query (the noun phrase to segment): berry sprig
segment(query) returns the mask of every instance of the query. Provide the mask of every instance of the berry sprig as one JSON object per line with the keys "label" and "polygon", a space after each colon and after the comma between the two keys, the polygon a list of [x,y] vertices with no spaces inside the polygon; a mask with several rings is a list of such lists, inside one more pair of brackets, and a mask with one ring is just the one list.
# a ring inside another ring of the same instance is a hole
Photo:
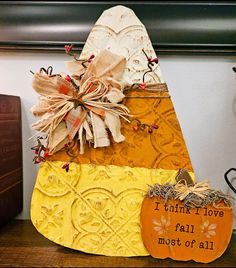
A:
{"label": "berry sprig", "polygon": [[73,56],[76,61],[80,61],[83,67],[86,68],[88,67],[84,64],[87,63],[91,63],[95,56],[93,53],[89,58],[85,60],[79,59],[77,58],[77,54],[75,53],[73,53],[73,46],[72,44],[70,45],[65,45],[64,47],[66,54],[71,55],[69,56]]}
{"label": "berry sprig", "polygon": [[75,137],[75,139],[70,142],[69,142],[65,144],[64,145],[64,149],[66,152],[66,153],[70,158],[69,162],[65,162],[67,163],[63,164],[62,169],[63,169],[67,172],[69,172],[70,168],[70,162],[71,164],[78,155],[79,154],[77,150],[74,151],[74,147],[75,148],[77,144],[77,140]]}
{"label": "berry sprig", "polygon": [[[91,63],[92,61],[95,57],[95,55],[94,54],[90,55],[91,56],[87,59],[79,59],[77,54],[75,53],[73,53],[73,46],[72,44],[70,45],[65,45],[64,47],[66,54],[71,55],[69,56],[73,56],[75,61],[81,62],[81,65],[85,68],[83,69],[87,69],[87,64]],[[78,80],[81,80],[84,74],[83,72],[81,75],[80,73],[80,75],[76,77],[77,76],[73,75],[74,78]],[[73,82],[73,80],[70,81]]]}
{"label": "berry sprig", "polygon": [[159,62],[157,57],[155,58],[148,57],[147,53],[146,53],[143,48],[142,50],[143,52],[146,57],[147,61],[147,65],[148,69],[143,75],[142,79],[142,83],[133,83],[130,88],[126,88],[125,90],[131,90],[137,88],[144,90],[146,89],[147,85],[145,82],[145,77],[147,73],[152,72],[153,72],[153,66]]}
{"label": "berry sprig", "polygon": [[145,77],[147,73],[152,72],[153,72],[153,66],[156,64],[158,64],[158,59],[157,57],[152,59],[153,58],[149,57],[148,56],[144,50],[143,48],[142,50],[143,52],[146,57],[147,61],[147,66],[149,70],[144,73],[143,76],[143,85],[145,81]]}
{"label": "berry sprig", "polygon": [[143,123],[138,119],[134,119],[131,121],[135,121],[136,122],[132,127],[135,132],[139,130],[143,130],[147,129],[149,134],[152,134],[153,132],[153,130],[157,130],[159,127],[156,123],[157,120],[154,121],[151,125],[144,123]]}
{"label": "berry sprig", "polygon": [[49,152],[47,147],[46,147],[41,143],[41,139],[46,139],[42,137],[37,137],[37,145],[32,147],[31,146],[31,150],[33,150],[36,156],[33,159],[34,164],[37,164],[45,161],[45,159],[49,156]]}

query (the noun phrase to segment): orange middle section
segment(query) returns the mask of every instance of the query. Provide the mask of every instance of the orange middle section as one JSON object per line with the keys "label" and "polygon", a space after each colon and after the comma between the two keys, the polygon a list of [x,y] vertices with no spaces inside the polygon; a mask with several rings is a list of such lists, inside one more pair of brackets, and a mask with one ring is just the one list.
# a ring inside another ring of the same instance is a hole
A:
{"label": "orange middle section", "polygon": [[[172,169],[177,170],[181,168],[185,168],[189,171],[193,170],[185,143],[178,120],[175,113],[171,99],[162,99],[153,97],[158,93],[149,93],[145,91],[131,91],[128,96],[136,97],[145,95],[145,98],[125,98],[124,104],[130,109],[130,114],[139,119],[142,123],[151,124],[155,121],[159,128],[154,130],[150,135],[147,129],[143,130],[134,131],[132,124],[125,122],[122,118],[122,127],[121,132],[126,138],[124,142],[116,143],[111,139],[111,146],[100,148],[89,148],[87,143],[85,149],[85,153],[82,155],[79,154],[79,148],[76,146],[73,150],[78,152],[78,156],[72,161],[82,164],[88,164],[111,165],[137,167]],[[70,161],[70,158],[65,151],[60,151],[47,158],[49,160]]]}

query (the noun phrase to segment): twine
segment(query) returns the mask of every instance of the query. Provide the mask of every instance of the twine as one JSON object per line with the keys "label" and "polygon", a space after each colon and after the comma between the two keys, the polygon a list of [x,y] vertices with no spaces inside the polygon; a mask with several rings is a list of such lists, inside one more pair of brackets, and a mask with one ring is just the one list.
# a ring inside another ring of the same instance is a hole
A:
{"label": "twine", "polygon": [[125,98],[153,98],[166,99],[170,98],[170,97],[167,85],[166,83],[149,83],[145,84],[145,88],[143,89],[140,88],[140,84],[135,83],[133,84],[128,86],[123,90],[124,94],[128,94],[128,92],[132,91],[141,92],[145,92],[145,91],[149,93],[158,93],[162,94],[163,93],[168,95],[159,95],[147,96],[143,95],[139,96],[132,96],[126,95]]}
{"label": "twine", "polygon": [[[233,204],[234,198],[227,194],[225,194],[221,191],[210,189],[206,189],[205,182],[199,182],[192,187],[188,187],[186,194],[180,196],[179,186],[176,187],[178,184],[172,184],[168,183],[163,185],[157,184],[150,186],[146,195],[151,198],[156,197],[163,198],[166,202],[172,199],[178,199],[182,201],[185,207],[191,208],[195,208],[200,207],[198,208],[206,207],[209,205],[213,205],[214,207],[218,207],[219,203],[224,203],[227,207],[231,207]],[[201,187],[202,193],[200,190]]]}

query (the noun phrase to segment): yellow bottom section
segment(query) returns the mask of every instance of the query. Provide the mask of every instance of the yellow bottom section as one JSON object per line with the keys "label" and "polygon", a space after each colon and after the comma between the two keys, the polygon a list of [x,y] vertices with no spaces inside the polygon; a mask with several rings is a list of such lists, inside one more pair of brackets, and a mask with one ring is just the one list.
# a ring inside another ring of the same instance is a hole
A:
{"label": "yellow bottom section", "polygon": [[138,168],[124,167],[109,165],[107,166],[99,165],[71,163],[68,174],[62,167],[65,162],[57,161],[45,161],[40,168],[32,197],[31,208],[31,218],[34,225],[40,233],[49,239],[61,245],[74,249],[94,254],[100,254],[110,256],[144,256],[149,255],[143,244],[140,231],[140,212],[143,199],[149,185],[157,183],[163,184],[167,182],[174,183],[177,170]]}

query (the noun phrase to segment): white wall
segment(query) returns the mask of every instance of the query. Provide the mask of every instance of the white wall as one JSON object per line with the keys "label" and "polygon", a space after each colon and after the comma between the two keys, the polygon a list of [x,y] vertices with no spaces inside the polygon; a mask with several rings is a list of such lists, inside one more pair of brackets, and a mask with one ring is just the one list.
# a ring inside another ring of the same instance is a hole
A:
{"label": "white wall", "polygon": [[[236,65],[236,56],[193,56],[161,55],[159,58],[162,71],[169,88],[176,111],[185,139],[198,180],[209,179],[212,187],[233,194],[224,181],[223,174],[231,167],[236,167],[236,74],[232,72],[232,67]],[[29,70],[37,71],[42,66],[46,67],[52,64],[55,72],[67,71],[64,65],[64,61],[70,60],[67,55],[60,53],[40,53],[18,52],[0,52],[0,66],[1,82],[0,93],[12,95],[17,95],[21,97],[22,105],[23,145],[24,198],[24,209],[19,218],[29,218],[29,210],[32,190],[35,182],[37,172],[37,168],[32,162],[31,142],[27,141],[33,133],[30,126],[35,120],[28,109],[37,101],[37,95],[31,87],[32,75]]]}

